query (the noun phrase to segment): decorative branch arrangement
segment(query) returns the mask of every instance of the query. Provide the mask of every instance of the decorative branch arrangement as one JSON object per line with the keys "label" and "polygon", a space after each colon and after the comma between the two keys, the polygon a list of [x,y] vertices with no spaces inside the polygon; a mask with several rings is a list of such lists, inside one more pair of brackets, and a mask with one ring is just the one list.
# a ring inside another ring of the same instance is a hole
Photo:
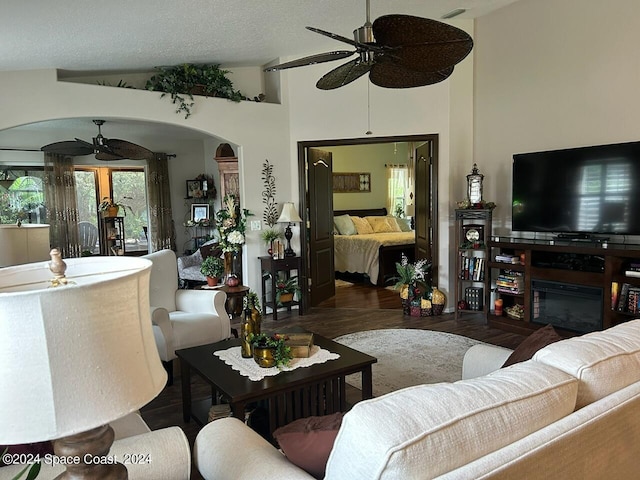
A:
{"label": "decorative branch arrangement", "polygon": [[275,199],[276,191],[275,177],[273,175],[273,166],[269,162],[267,158],[263,164],[262,177],[265,187],[265,189],[262,193],[263,202],[266,206],[263,215],[263,220],[269,227],[273,227],[277,223],[278,215]]}

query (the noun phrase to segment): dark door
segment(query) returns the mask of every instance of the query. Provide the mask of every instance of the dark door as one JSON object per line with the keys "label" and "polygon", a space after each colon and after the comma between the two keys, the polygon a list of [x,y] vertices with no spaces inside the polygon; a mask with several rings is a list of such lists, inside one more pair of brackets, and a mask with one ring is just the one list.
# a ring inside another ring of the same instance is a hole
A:
{"label": "dark door", "polygon": [[437,280],[437,248],[434,243],[436,237],[433,227],[438,224],[436,220],[437,210],[437,187],[434,180],[438,177],[435,171],[436,165],[434,159],[435,141],[429,140],[416,148],[415,153],[415,189],[416,193],[415,204],[416,260],[424,258],[432,261],[432,278]]}
{"label": "dark door", "polygon": [[311,290],[311,306],[316,306],[321,302],[335,295],[334,249],[333,228],[333,194],[332,171],[332,153],[313,148],[309,148],[307,156],[309,204],[309,245]]}

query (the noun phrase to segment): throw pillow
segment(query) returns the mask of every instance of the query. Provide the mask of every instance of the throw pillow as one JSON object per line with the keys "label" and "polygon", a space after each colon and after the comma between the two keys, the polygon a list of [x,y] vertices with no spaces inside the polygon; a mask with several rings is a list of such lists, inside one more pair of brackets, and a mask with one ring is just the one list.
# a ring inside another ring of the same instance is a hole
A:
{"label": "throw pillow", "polygon": [[[395,221],[392,217],[382,217],[370,216],[365,218],[371,225],[374,233],[385,233],[396,232],[400,231],[400,229]],[[393,221],[393,223],[390,222]]]}
{"label": "throw pillow", "polygon": [[341,235],[353,235],[357,234],[355,226],[351,218],[348,214],[338,216],[334,216],[334,223],[338,230]]}
{"label": "throw pillow", "polygon": [[399,227],[402,232],[410,232],[412,231],[411,226],[411,221],[410,219],[402,218],[396,218],[396,221]]}
{"label": "throw pillow", "polygon": [[324,477],[326,464],[342,421],[344,413],[338,412],[330,415],[304,418],[297,420],[277,429],[273,433],[274,438],[289,461],[316,478],[320,479]]}
{"label": "throw pillow", "polygon": [[526,338],[512,353],[507,359],[502,367],[504,367],[531,359],[536,352],[546,346],[563,339],[555,330],[551,324],[537,330]]}
{"label": "throw pillow", "polygon": [[370,223],[363,218],[359,217],[351,217],[351,221],[352,220],[356,228],[358,235],[369,234],[374,233]]}

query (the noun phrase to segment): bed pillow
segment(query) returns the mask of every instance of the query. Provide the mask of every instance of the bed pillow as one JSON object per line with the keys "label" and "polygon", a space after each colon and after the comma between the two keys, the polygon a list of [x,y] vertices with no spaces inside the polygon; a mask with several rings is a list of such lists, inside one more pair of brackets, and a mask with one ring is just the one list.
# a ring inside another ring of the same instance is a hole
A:
{"label": "bed pillow", "polygon": [[338,216],[334,216],[334,223],[338,230],[341,235],[353,235],[357,234],[355,226],[351,218],[348,214]]}
{"label": "bed pillow", "polygon": [[374,233],[374,232],[369,222],[363,218],[359,217],[351,217],[357,231],[357,234],[361,235],[366,234],[370,234]]}
{"label": "bed pillow", "polygon": [[402,231],[400,226],[398,222],[398,217],[392,216],[387,216],[386,218],[388,222],[394,230],[396,232],[400,232]]}
{"label": "bed pillow", "polygon": [[389,220],[390,217],[376,216],[369,216],[364,218],[370,223],[374,233],[386,233],[395,232],[400,230],[395,220],[393,225]]}
{"label": "bed pillow", "polygon": [[396,221],[399,227],[402,232],[408,232],[412,231],[411,226],[411,220],[406,218],[396,218]]}

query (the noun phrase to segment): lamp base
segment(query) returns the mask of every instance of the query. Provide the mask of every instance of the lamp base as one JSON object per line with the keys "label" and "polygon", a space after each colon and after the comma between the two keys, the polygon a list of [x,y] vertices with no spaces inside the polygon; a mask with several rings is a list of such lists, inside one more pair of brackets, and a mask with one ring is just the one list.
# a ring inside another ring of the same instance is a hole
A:
{"label": "lamp base", "polygon": [[88,431],[58,439],[53,441],[54,452],[56,456],[78,464],[67,464],[67,470],[58,476],[55,480],[75,480],[79,479],[94,480],[128,480],[128,474],[125,466],[116,462],[115,457],[107,456],[114,439],[114,431],[108,424]]}
{"label": "lamp base", "polygon": [[292,248],[291,249],[291,244],[290,242],[293,235],[292,232],[291,228],[291,224],[290,224],[286,227],[284,235],[286,240],[287,240],[287,246],[284,251],[284,256],[287,257],[293,257],[296,255]]}

